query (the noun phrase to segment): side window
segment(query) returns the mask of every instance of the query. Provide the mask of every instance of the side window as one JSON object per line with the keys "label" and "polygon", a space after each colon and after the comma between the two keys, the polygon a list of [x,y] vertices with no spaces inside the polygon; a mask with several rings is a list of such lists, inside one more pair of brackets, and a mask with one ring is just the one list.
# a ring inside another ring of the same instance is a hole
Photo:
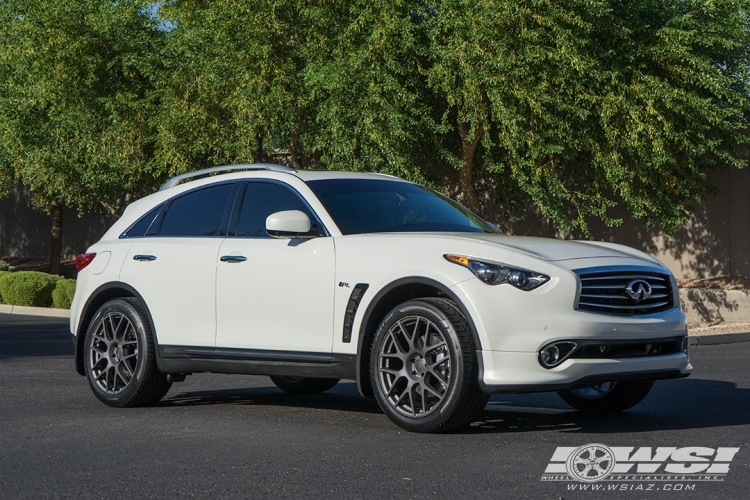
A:
{"label": "side window", "polygon": [[191,192],[174,199],[164,215],[159,234],[161,236],[217,236],[221,234],[222,222],[234,185],[230,183],[206,188]]}
{"label": "side window", "polygon": [[277,211],[296,210],[306,213],[315,227],[315,219],[306,205],[295,192],[278,184],[262,182],[251,182],[247,184],[240,212],[237,230],[237,236],[244,237],[268,237],[265,226],[266,218]]}
{"label": "side window", "polygon": [[160,204],[138,220],[122,237],[130,238],[137,237],[142,237],[148,234],[153,234],[153,228],[149,231],[150,228],[159,214],[164,204]]}

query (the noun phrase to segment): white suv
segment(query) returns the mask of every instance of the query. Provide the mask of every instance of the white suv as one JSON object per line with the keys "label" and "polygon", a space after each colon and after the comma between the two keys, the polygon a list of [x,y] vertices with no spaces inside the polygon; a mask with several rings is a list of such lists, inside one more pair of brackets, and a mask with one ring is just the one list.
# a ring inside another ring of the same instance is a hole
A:
{"label": "white suv", "polygon": [[646,397],[655,380],[688,376],[692,370],[688,356],[686,324],[673,275],[661,263],[641,252],[615,244],[507,236],[451,200],[418,185],[388,175],[294,170],[283,166],[258,164],[213,168],[175,177],[154,194],[133,203],[101,239],[78,258],[78,285],[70,313],[77,372],[86,376],[95,395],[109,406],[153,405],[189,373],[208,372],[269,375],[276,385],[289,393],[315,393],[331,388],[341,379],[355,379],[363,397],[375,396],[387,417],[406,430],[421,432],[445,431],[471,422],[494,392],[557,391],[566,402],[582,411],[611,412],[628,409]]}

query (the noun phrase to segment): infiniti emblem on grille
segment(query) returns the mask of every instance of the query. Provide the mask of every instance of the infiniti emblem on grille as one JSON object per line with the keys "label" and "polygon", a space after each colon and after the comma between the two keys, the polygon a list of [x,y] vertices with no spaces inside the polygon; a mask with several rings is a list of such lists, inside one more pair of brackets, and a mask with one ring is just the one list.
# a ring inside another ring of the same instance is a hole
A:
{"label": "infiniti emblem on grille", "polygon": [[637,303],[638,303],[651,297],[652,289],[649,283],[643,280],[633,280],[626,286],[625,291],[628,296]]}

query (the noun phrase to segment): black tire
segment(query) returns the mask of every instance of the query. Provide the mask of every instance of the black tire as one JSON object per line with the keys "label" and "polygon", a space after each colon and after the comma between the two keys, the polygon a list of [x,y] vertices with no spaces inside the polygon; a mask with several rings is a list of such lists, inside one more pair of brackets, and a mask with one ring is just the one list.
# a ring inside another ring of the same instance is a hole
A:
{"label": "black tire", "polygon": [[338,383],[340,379],[316,378],[297,377],[285,376],[270,376],[273,383],[281,390],[290,394],[315,394],[324,392],[332,388]]}
{"label": "black tire", "polygon": [[97,311],[89,324],[85,339],[84,350],[84,365],[89,385],[98,399],[111,407],[126,407],[147,406],[158,402],[168,391],[171,386],[166,375],[158,370],[152,331],[145,308],[136,298],[118,298],[107,302]]}
{"label": "black tire", "polygon": [[654,381],[633,381],[631,382],[610,382],[596,386],[577,389],[558,391],[558,395],[569,405],[582,412],[599,413],[613,413],[626,410],[640,403],[648,394],[653,386]]}
{"label": "black tire", "polygon": [[443,299],[423,298],[405,302],[393,309],[382,321],[374,337],[370,359],[370,374],[375,395],[382,410],[396,425],[408,431],[428,433],[443,432],[458,428],[472,422],[486,406],[489,396],[480,389],[478,381],[478,364],[475,357],[475,346],[466,321],[453,302]]}

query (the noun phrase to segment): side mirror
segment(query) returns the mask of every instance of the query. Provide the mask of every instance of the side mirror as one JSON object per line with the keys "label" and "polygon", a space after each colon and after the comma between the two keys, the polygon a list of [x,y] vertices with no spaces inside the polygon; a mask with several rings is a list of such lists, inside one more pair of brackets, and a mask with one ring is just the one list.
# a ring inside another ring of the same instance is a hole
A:
{"label": "side mirror", "polygon": [[290,210],[288,211],[282,211],[274,213],[267,217],[266,222],[266,231],[270,236],[278,238],[310,238],[318,235],[310,233],[311,225],[309,217],[303,212],[296,210]]}

